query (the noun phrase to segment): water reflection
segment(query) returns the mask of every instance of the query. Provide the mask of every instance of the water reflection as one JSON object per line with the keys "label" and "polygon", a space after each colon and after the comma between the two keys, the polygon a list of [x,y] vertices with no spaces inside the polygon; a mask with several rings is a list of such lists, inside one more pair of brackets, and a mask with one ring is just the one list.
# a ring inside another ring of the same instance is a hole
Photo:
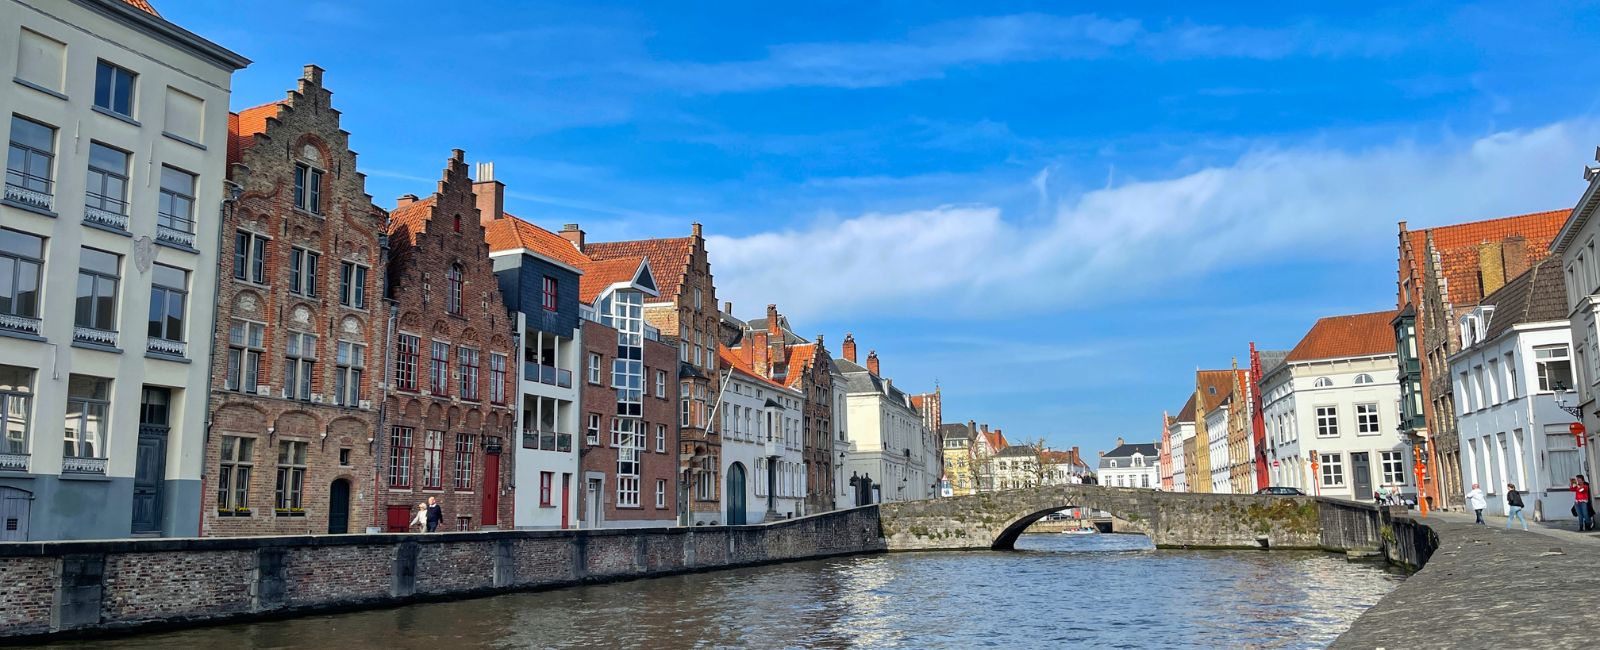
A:
{"label": "water reflection", "polygon": [[593,647],[708,648],[726,647],[903,648],[1044,647],[1082,646],[1128,648],[1296,648],[1324,646],[1401,579],[1382,567],[1315,552],[1260,552],[1154,551],[1147,539],[1133,535],[1024,535],[1016,552],[918,553],[845,558],[701,574],[266,623],[234,625],[57,647],[169,650],[173,648],[455,650]]}

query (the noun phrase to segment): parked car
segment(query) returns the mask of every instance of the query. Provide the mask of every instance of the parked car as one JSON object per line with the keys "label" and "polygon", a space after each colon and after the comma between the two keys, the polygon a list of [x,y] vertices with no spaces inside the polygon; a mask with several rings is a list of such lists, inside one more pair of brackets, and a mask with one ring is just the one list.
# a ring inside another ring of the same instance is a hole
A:
{"label": "parked car", "polygon": [[1261,495],[1296,496],[1305,496],[1304,492],[1298,488],[1282,486],[1270,486],[1259,490],[1254,494]]}

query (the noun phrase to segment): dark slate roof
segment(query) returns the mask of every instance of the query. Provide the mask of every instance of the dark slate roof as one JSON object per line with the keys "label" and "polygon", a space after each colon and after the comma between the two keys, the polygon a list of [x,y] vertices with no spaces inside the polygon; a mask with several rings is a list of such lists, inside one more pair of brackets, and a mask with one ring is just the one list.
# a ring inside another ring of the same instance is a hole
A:
{"label": "dark slate roof", "polygon": [[1158,455],[1157,443],[1126,443],[1104,454],[1103,458],[1130,458],[1136,453],[1143,454],[1146,458]]}
{"label": "dark slate roof", "polygon": [[1023,445],[1022,444],[1009,446],[994,455],[1000,457],[1027,457],[1032,458],[1037,456],[1037,451],[1030,445]]}
{"label": "dark slate roof", "polygon": [[940,424],[940,433],[943,438],[947,440],[960,439],[971,439],[972,435],[966,424],[956,423],[958,424]]}
{"label": "dark slate roof", "polygon": [[1285,365],[1285,360],[1289,351],[1287,350],[1258,350],[1257,353],[1260,359],[1263,377],[1269,376],[1279,368]]}
{"label": "dark slate roof", "polygon": [[[779,327],[786,343],[792,344],[809,342],[808,340],[801,337],[790,328],[787,317],[779,316]],[[768,331],[768,320],[764,315],[763,317],[749,320],[745,325],[752,331]]]}
{"label": "dark slate roof", "polygon": [[1495,306],[1484,335],[1486,339],[1496,338],[1518,324],[1547,321],[1564,321],[1569,317],[1560,257],[1550,256],[1485,298],[1482,304]]}

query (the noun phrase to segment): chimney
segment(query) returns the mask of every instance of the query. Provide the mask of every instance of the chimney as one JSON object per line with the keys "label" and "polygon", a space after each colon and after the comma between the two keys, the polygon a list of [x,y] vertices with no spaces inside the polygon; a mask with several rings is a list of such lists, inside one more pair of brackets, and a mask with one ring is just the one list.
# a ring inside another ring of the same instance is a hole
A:
{"label": "chimney", "polygon": [[1072,460],[1077,461],[1081,459],[1079,450],[1079,446],[1073,446],[1071,449],[1071,456]]}
{"label": "chimney", "polygon": [[[1475,299],[1481,299],[1504,285],[1506,278],[1506,270],[1503,263],[1502,254],[1502,246],[1500,242],[1481,242],[1478,248],[1478,272],[1480,280],[1480,293]],[[1462,297],[1462,304],[1468,304],[1470,298]]]}
{"label": "chimney", "polygon": [[844,358],[854,364],[857,360],[857,353],[855,341],[852,334],[847,332],[843,342],[841,350]]}
{"label": "chimney", "polygon": [[1529,269],[1527,245],[1527,239],[1521,235],[1513,235],[1502,241],[1502,264],[1504,271],[1504,277],[1508,281],[1521,275]]}
{"label": "chimney", "polygon": [[1101,450],[1102,451],[1097,451],[1097,455],[1098,457],[1102,457],[1105,455],[1105,451]]}
{"label": "chimney", "polygon": [[755,332],[750,347],[753,354],[752,365],[757,375],[764,377],[770,377],[770,368],[769,341],[767,332]]}
{"label": "chimney", "polygon": [[481,162],[476,165],[476,178],[472,186],[480,216],[480,222],[486,225],[491,222],[504,217],[504,200],[505,188],[504,184],[494,180],[494,164],[490,162]]}
{"label": "chimney", "polygon": [[730,301],[726,301],[724,304],[724,313],[731,316],[733,313],[733,303]]}
{"label": "chimney", "polygon": [[979,431],[976,422],[973,420],[969,420],[967,424],[968,431],[972,433],[976,433]]}
{"label": "chimney", "polygon": [[417,195],[408,193],[400,196],[397,200],[397,207],[402,207],[410,205],[418,201]]}
{"label": "chimney", "polygon": [[1120,447],[1124,445],[1124,440],[1123,438],[1119,436],[1116,440],[1117,447]]}
{"label": "chimney", "polygon": [[981,429],[981,432],[986,434],[989,433],[989,428],[987,424],[988,423],[984,423],[980,425]]}
{"label": "chimney", "polygon": [[321,86],[324,71],[321,67],[314,64],[308,64],[303,67],[303,79],[314,85]]}
{"label": "chimney", "polygon": [[780,338],[780,331],[778,323],[778,313],[776,304],[768,304],[766,309],[767,327],[769,335],[775,338]]}
{"label": "chimney", "polygon": [[692,225],[692,236],[695,238],[702,238],[703,234],[702,229],[702,225],[695,221]]}
{"label": "chimney", "polygon": [[878,357],[874,351],[870,351],[866,361],[866,367],[871,374],[876,375],[880,375],[880,365]]}
{"label": "chimney", "polygon": [[585,232],[579,228],[579,224],[573,223],[565,224],[559,234],[563,238],[572,243],[579,252],[585,252]]}

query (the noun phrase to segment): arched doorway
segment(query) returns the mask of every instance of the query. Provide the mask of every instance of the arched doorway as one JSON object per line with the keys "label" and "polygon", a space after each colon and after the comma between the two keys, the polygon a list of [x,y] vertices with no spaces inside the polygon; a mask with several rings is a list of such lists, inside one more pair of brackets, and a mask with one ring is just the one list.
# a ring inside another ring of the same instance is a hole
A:
{"label": "arched doorway", "polygon": [[727,490],[726,505],[726,524],[731,525],[742,525],[746,523],[746,472],[742,463],[735,462],[729,468],[726,481]]}
{"label": "arched doorway", "polygon": [[333,481],[329,490],[328,534],[348,534],[349,514],[350,484],[348,480],[341,478]]}

